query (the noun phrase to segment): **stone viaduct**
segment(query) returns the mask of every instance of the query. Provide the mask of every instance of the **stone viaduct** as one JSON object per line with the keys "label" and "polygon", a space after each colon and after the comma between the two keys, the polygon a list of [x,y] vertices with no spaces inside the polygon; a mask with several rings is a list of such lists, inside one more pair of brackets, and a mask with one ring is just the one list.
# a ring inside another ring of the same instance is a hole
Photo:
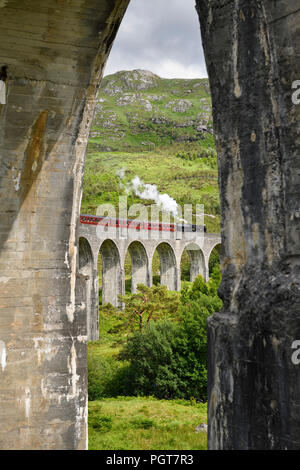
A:
{"label": "stone viaduct", "polygon": [[181,259],[185,249],[190,257],[190,278],[192,282],[200,273],[207,282],[209,278],[209,261],[212,250],[222,242],[219,234],[166,232],[150,232],[143,230],[138,231],[133,229],[109,229],[110,233],[102,231],[100,226],[80,224],[79,233],[79,272],[84,276],[86,289],[86,299],[87,328],[88,340],[97,340],[99,336],[99,325],[98,321],[99,313],[98,260],[99,252],[102,260],[102,304],[109,303],[117,307],[121,306],[118,298],[119,294],[125,295],[125,272],[124,268],[127,251],[130,255],[132,271],[131,276],[131,290],[135,293],[137,284],[142,283],[148,286],[152,286],[152,261],[156,249],[160,258],[161,284],[166,285],[169,290],[180,290],[181,284]]}
{"label": "stone viaduct", "polygon": [[[0,70],[6,70],[6,104],[0,104],[0,218],[0,448],[5,449],[83,449],[87,447],[87,306],[85,279],[78,262],[78,234],[84,161],[96,95],[110,50],[129,0],[0,0]],[[208,445],[210,449],[300,449],[300,367],[295,348],[300,338],[300,156],[300,102],[299,95],[300,65],[300,0],[196,0],[212,96],[214,127],[218,156],[222,219],[222,284],[220,290],[224,305],[223,311],[210,318],[208,329],[208,378],[209,382]]]}

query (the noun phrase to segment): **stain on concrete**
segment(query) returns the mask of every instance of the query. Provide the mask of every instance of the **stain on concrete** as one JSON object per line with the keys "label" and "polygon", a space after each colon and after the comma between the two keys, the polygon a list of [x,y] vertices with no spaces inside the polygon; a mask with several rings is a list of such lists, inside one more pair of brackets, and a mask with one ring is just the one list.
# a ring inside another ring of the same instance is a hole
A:
{"label": "stain on concrete", "polygon": [[45,158],[45,154],[43,146],[46,127],[48,119],[49,111],[44,111],[40,113],[38,118],[33,125],[31,129],[28,146],[25,152],[25,159],[20,180],[21,193],[21,197],[25,199],[29,190],[36,179],[42,167]]}
{"label": "stain on concrete", "polygon": [[5,370],[6,366],[6,348],[5,344],[1,339],[0,342],[0,361],[2,372],[2,374]]}

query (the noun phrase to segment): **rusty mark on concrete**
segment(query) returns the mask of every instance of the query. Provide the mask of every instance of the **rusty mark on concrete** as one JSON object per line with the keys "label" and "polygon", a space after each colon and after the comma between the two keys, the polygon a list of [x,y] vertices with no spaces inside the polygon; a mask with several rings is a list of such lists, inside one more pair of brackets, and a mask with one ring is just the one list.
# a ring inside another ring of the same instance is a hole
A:
{"label": "rusty mark on concrete", "polygon": [[49,114],[48,111],[42,111],[32,128],[30,139],[25,154],[25,160],[20,181],[21,195],[23,201],[26,197],[30,188],[36,179],[42,167],[44,160],[44,156],[43,147],[44,137]]}

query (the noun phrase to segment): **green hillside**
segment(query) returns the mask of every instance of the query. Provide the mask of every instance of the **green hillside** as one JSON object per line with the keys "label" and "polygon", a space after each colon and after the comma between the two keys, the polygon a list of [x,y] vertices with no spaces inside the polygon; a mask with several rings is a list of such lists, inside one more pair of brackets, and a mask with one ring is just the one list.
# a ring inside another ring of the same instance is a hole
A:
{"label": "green hillside", "polygon": [[[85,171],[82,209],[83,213],[96,213],[97,205],[110,202],[117,206],[119,195],[128,194],[128,205],[141,201],[130,183],[137,175],[144,183],[156,185],[159,193],[166,193],[180,204],[205,204],[205,222],[209,231],[219,231],[220,208],[219,203],[216,154],[212,128],[211,101],[208,79],[163,79],[147,71],[136,70],[129,72],[120,72],[104,78],[98,95],[94,119],[90,136]],[[142,200],[147,205],[153,204],[153,200]]]}

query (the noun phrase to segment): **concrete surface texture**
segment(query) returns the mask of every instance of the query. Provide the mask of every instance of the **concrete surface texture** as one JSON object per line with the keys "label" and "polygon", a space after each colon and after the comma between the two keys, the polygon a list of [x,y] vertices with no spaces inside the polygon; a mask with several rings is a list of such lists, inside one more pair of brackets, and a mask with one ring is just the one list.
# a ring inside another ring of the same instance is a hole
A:
{"label": "concrete surface texture", "polygon": [[[84,449],[87,445],[87,381],[86,350],[87,330],[86,313],[90,300],[86,298],[86,278],[92,268],[88,258],[89,247],[80,265],[78,227],[85,151],[93,113],[95,95],[100,82],[103,68],[129,0],[0,0],[0,66],[7,65],[6,104],[0,104],[0,182],[1,186],[0,277],[0,449]],[[293,83],[300,79],[300,0],[196,0],[212,93],[216,141],[218,153],[222,216],[223,275],[221,293],[224,303],[224,310],[211,318],[209,325],[209,449],[299,449],[300,423],[299,403],[300,387],[300,367],[291,360],[293,341],[300,339],[299,307],[300,241],[299,188],[300,177],[299,146],[300,107],[292,99]],[[105,253],[112,253],[112,246],[106,246]]]}

